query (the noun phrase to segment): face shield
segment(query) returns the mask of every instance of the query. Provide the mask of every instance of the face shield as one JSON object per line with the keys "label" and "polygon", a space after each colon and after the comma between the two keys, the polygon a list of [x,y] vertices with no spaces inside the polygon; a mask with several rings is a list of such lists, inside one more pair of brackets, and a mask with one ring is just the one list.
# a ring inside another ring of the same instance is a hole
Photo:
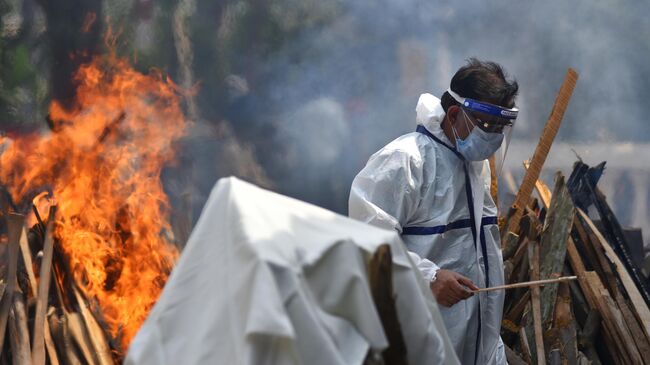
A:
{"label": "face shield", "polygon": [[518,108],[506,108],[496,105],[468,98],[461,97],[450,89],[446,91],[460,104],[462,109],[470,118],[476,127],[487,133],[502,133],[504,137],[500,147],[493,154],[495,160],[496,172],[496,176],[500,175],[508,148],[513,127],[518,114]]}

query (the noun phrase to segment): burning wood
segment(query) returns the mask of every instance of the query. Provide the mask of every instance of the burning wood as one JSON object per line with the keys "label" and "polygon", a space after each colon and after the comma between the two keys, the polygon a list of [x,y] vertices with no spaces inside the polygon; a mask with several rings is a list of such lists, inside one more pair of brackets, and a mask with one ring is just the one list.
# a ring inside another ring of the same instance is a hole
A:
{"label": "burning wood", "polygon": [[[6,274],[0,278],[6,288],[0,308],[0,346],[9,346],[4,336],[10,311],[15,319],[21,317],[13,299],[17,286],[35,308],[29,322],[34,324],[29,349],[31,362],[35,364],[81,363],[106,364],[121,361],[132,339],[155,302],[178,255],[178,250],[171,239],[168,202],[160,181],[161,169],[174,158],[173,143],[184,134],[185,123],[177,87],[159,74],[143,75],[132,69],[127,62],[111,54],[81,67],[75,77],[79,85],[76,102],[69,110],[54,102],[49,109],[54,132],[43,136],[30,136],[15,140],[0,152],[0,214],[11,221],[7,257],[0,264]],[[23,341],[13,341],[9,355],[24,356]],[[23,222],[14,222],[17,218],[8,212],[25,213],[29,234],[25,233]],[[57,214],[45,214],[52,205],[52,197],[57,199]],[[19,327],[12,325],[15,334],[24,334]],[[5,354],[0,363],[9,359]]]}

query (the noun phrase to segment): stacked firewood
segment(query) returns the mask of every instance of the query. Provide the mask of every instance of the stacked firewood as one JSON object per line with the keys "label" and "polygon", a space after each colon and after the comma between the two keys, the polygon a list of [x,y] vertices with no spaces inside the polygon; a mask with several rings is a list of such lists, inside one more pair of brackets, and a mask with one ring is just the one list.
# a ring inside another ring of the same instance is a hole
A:
{"label": "stacked firewood", "polygon": [[110,341],[98,307],[95,303],[86,299],[79,287],[74,281],[67,266],[65,256],[53,239],[54,217],[56,209],[52,207],[46,222],[41,221],[38,211],[34,208],[40,222],[29,229],[25,227],[24,215],[3,212],[1,227],[6,230],[0,250],[0,364],[112,364],[120,357],[115,341]]}
{"label": "stacked firewood", "polygon": [[[592,168],[578,161],[568,181],[558,172],[552,193],[540,180],[534,184],[539,198],[529,199],[529,203],[523,208],[520,217],[515,217],[514,209],[504,223],[503,250],[506,284],[564,276],[576,276],[578,280],[507,290],[501,332],[510,364],[589,364],[650,364],[650,296],[639,269],[629,255],[629,248],[621,227],[596,184],[603,171],[604,163]],[[590,218],[588,211],[598,220]]]}

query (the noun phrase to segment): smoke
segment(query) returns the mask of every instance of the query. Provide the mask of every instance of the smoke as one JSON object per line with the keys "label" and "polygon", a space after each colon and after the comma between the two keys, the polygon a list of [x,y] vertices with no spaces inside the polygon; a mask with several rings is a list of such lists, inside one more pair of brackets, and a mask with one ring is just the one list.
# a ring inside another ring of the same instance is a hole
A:
{"label": "smoke", "polygon": [[[393,139],[415,129],[415,105],[420,92],[442,95],[455,71],[470,57],[499,62],[520,84],[520,94],[517,101],[521,111],[512,139],[533,148],[548,116],[568,66],[578,70],[580,78],[557,139],[571,143],[650,143],[650,124],[645,121],[644,101],[650,88],[650,23],[646,19],[650,3],[625,4],[615,0],[536,1],[367,0],[350,1],[332,0],[227,0],[220,2],[199,1],[183,18],[193,55],[182,62],[176,56],[172,20],[178,1],[104,1],[101,12],[128,23],[118,27],[134,37],[127,43],[142,69],[158,67],[180,83],[191,63],[194,81],[200,85],[195,99],[200,117],[182,160],[191,161],[198,184],[204,197],[217,178],[246,170],[249,180],[259,180],[281,192],[346,214],[349,185],[371,154]],[[246,169],[229,167],[241,160],[222,157],[243,155]],[[637,162],[649,170],[650,161]]]}

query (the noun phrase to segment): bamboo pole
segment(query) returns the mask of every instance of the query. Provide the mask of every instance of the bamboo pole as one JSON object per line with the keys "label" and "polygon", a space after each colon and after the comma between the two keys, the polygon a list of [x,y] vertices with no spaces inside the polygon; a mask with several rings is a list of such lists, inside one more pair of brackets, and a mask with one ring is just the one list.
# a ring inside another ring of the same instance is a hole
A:
{"label": "bamboo pole", "polygon": [[504,290],[516,288],[527,287],[535,287],[542,286],[546,284],[551,284],[571,281],[572,280],[576,280],[579,278],[576,276],[567,276],[563,277],[551,279],[536,280],[525,282],[497,286],[485,288],[481,288],[477,290],[474,290],[474,292],[482,292],[498,290]]}
{"label": "bamboo pole", "polygon": [[561,122],[574,90],[578,77],[578,75],[575,70],[569,68],[559,91],[549,118],[546,124],[530,163],[530,167],[527,171],[513,204],[514,214],[509,220],[506,228],[504,234],[509,231],[517,233],[519,226],[519,221],[529,200],[533,188],[540,175],[542,168],[554,139],[559,129]]}

